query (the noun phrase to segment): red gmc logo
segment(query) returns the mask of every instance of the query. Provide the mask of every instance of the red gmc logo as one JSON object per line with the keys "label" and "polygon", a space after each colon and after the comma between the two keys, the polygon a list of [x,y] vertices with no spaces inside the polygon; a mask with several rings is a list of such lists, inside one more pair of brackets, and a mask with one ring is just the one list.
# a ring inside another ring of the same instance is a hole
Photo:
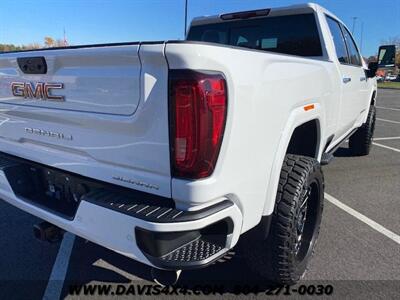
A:
{"label": "red gmc logo", "polygon": [[22,82],[12,82],[11,84],[12,94],[16,97],[21,97],[27,99],[37,99],[55,101],[59,101],[61,102],[65,100],[64,96],[54,95],[51,90],[59,89],[63,89],[64,87],[63,83],[45,83],[39,82],[35,84]]}

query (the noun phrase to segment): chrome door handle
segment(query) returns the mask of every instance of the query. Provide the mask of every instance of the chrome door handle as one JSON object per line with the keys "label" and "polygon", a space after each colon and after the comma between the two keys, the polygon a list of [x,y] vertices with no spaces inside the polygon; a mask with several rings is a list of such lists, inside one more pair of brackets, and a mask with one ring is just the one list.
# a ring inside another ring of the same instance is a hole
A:
{"label": "chrome door handle", "polygon": [[351,80],[351,78],[349,77],[344,77],[343,79],[343,83],[349,83]]}
{"label": "chrome door handle", "polygon": [[361,81],[366,81],[366,77],[360,77],[360,81],[363,82]]}

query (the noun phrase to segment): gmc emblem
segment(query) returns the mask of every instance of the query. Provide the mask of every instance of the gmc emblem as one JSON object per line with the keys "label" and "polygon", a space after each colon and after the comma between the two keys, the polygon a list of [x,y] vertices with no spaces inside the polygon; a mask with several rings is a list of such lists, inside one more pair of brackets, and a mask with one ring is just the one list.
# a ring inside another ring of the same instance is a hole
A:
{"label": "gmc emblem", "polygon": [[35,84],[28,83],[22,82],[12,82],[11,84],[12,94],[16,97],[21,97],[27,99],[37,99],[53,101],[57,101],[61,102],[65,100],[64,96],[54,95],[52,94],[52,90],[59,89],[63,89],[64,87],[63,83],[45,83],[39,82]]}

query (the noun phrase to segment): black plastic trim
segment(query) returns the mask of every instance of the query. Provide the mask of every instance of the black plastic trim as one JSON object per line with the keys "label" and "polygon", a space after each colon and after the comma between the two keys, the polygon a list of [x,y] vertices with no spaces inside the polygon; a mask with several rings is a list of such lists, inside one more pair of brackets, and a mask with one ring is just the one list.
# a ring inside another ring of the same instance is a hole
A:
{"label": "black plastic trim", "polygon": [[15,53],[33,52],[48,51],[56,50],[77,49],[88,48],[107,47],[120,46],[139,45],[172,44],[188,44],[212,46],[246,51],[250,52],[267,53],[273,55],[281,56],[294,57],[307,60],[321,60],[321,61],[333,63],[333,61],[330,61],[325,55],[309,57],[280,53],[263,50],[246,48],[244,47],[235,46],[217,43],[205,42],[201,41],[181,40],[166,40],[164,41],[135,42],[112,43],[81,45],[64,47],[44,48],[38,49],[20,50],[12,51],[0,52],[0,58],[2,54]]}
{"label": "black plastic trim", "polygon": [[272,220],[273,215],[271,214],[272,215],[268,215],[262,216],[262,217],[259,223],[254,227],[248,231],[243,234],[243,239],[248,239],[252,241],[257,240],[263,240],[267,239],[268,236],[270,231]]}
{"label": "black plastic trim", "polygon": [[355,128],[335,145],[332,149],[325,153],[333,154],[334,154],[334,153],[342,144],[344,142],[356,132],[358,128]]}
{"label": "black plastic trim", "polygon": [[[108,201],[104,203],[99,203],[95,201],[93,203],[101,205],[111,209],[119,211],[119,209],[109,204],[122,198],[126,203],[131,205],[135,203],[155,207],[161,207],[175,211],[175,204],[172,199],[136,190],[94,179],[53,167],[1,152],[0,153],[0,168],[6,175],[12,187],[15,186],[14,181],[23,176],[20,172],[22,166],[24,170],[32,168],[37,169],[49,170],[55,173],[58,178],[69,177],[70,182],[77,184],[81,183],[87,186],[89,191],[81,196],[78,204],[90,195],[104,191],[105,195],[101,200]],[[16,189],[14,193],[21,199],[34,205],[66,219],[73,220],[78,206],[67,215],[51,208],[41,204],[41,199],[37,198],[31,199],[24,194],[21,195]],[[32,184],[26,186],[38,186],[39,182],[32,182]],[[26,177],[22,177],[25,181],[30,179]]]}
{"label": "black plastic trim", "polygon": [[228,235],[232,234],[233,230],[233,221],[229,218],[225,218],[207,226],[205,228],[188,231],[178,232],[154,232],[138,227],[135,228],[136,243],[139,248],[154,266],[163,269],[175,270],[180,269],[195,269],[202,268],[212,263],[227,252],[226,244]]}
{"label": "black plastic trim", "polygon": [[334,134],[332,134],[332,135],[328,137],[327,141],[324,148],[323,153],[325,153],[327,148],[328,148],[334,137]]}
{"label": "black plastic trim", "polygon": [[271,11],[270,7],[267,9],[262,9],[245,11],[229,13],[227,13],[220,15],[220,19],[221,19],[225,21],[230,20],[242,19],[247,19],[260,17],[264,17],[268,16]]}
{"label": "black plastic trim", "polygon": [[327,165],[331,163],[333,161],[334,157],[335,156],[331,153],[323,153],[322,157],[321,158],[321,163],[320,161],[321,166]]}
{"label": "black plastic trim", "polygon": [[23,57],[17,58],[17,62],[21,71],[26,74],[46,74],[47,72],[47,64],[45,58],[42,56],[38,56],[36,57]]}
{"label": "black plastic trim", "polygon": [[[171,199],[123,187],[89,178],[76,174],[21,158],[0,152],[0,170],[5,170],[20,165],[24,165],[53,170],[63,175],[71,177],[77,182],[82,182],[86,184],[91,188],[89,192],[82,195],[79,201],[85,201],[137,218],[150,222],[159,223],[171,223],[195,221],[207,217],[233,205],[233,202],[227,199],[205,208],[195,211],[187,211],[176,209],[174,201]],[[34,201],[23,198],[27,201],[65,218],[73,220],[74,216],[66,216],[55,211],[42,206]]]}
{"label": "black plastic trim", "polygon": [[195,211],[185,211],[166,206],[145,204],[140,198],[131,198],[126,195],[113,193],[103,190],[98,190],[82,196],[82,201],[86,201],[121,213],[150,222],[159,223],[173,223],[194,221],[205,218],[233,205],[233,203],[229,200],[225,200],[206,208]]}

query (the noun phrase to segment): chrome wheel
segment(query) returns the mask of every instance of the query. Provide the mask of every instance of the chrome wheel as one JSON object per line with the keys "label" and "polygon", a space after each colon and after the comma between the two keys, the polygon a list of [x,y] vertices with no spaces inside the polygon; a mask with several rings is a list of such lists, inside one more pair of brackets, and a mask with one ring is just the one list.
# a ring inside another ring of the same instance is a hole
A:
{"label": "chrome wheel", "polygon": [[296,234],[295,250],[295,254],[297,255],[301,247],[304,229],[305,223],[306,223],[307,215],[308,200],[311,193],[311,188],[309,187],[307,188],[306,188],[302,196],[302,200],[300,208],[298,212],[297,219],[296,230],[297,236]]}
{"label": "chrome wheel", "polygon": [[308,186],[304,188],[301,198],[301,203],[298,208],[297,211],[295,227],[295,233],[294,254],[297,261],[302,261],[309,253],[313,247],[316,226],[318,215],[318,208],[320,189],[319,191],[319,186],[316,181],[312,181]]}

